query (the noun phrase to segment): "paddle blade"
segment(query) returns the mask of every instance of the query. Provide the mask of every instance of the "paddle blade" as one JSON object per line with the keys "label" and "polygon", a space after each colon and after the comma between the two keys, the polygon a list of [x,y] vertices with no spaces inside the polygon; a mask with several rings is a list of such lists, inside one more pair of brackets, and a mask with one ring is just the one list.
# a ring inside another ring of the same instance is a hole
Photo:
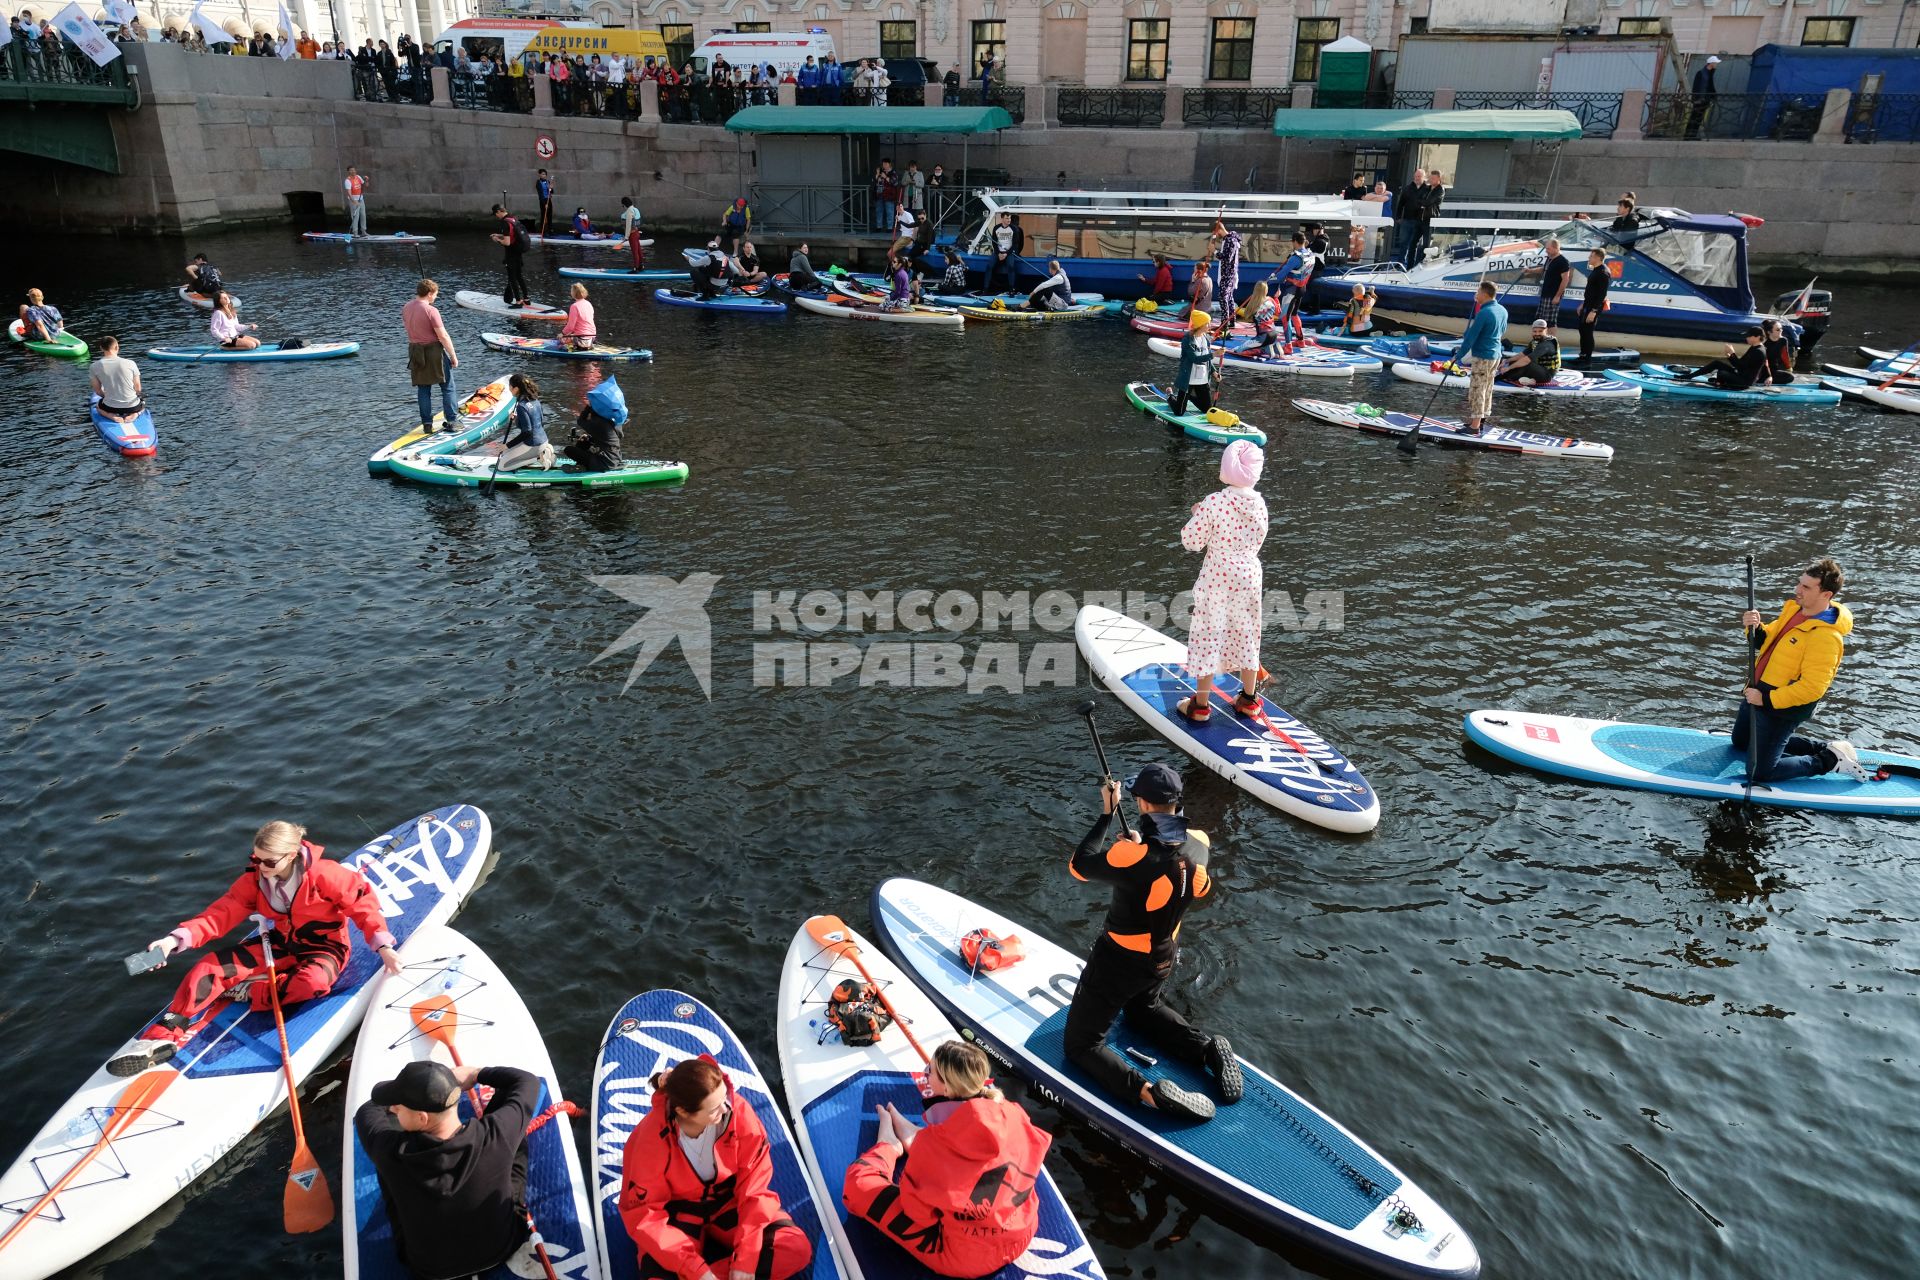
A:
{"label": "paddle blade", "polygon": [[858,956],[859,949],[844,921],[832,915],[810,917],[805,925],[809,936],[822,950],[837,955]]}
{"label": "paddle blade", "polygon": [[334,1201],[327,1178],[310,1150],[302,1143],[296,1148],[285,1187],[283,1214],[286,1231],[291,1234],[304,1234],[323,1230],[333,1222],[335,1214]]}
{"label": "paddle blade", "polygon": [[454,1052],[454,1064],[459,1065],[459,1057],[454,1045],[454,1037],[459,1021],[459,1013],[453,998],[443,993],[418,1002],[410,1008],[409,1013],[415,1027],[419,1033],[444,1045]]}

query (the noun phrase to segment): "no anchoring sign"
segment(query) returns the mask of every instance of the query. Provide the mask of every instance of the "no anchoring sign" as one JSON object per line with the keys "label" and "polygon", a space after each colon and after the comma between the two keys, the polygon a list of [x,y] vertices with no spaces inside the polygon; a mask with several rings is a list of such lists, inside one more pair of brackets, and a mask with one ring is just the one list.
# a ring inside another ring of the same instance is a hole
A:
{"label": "no anchoring sign", "polygon": [[534,148],[538,158],[545,160],[551,160],[556,153],[556,146],[554,140],[550,135],[541,134],[537,136]]}

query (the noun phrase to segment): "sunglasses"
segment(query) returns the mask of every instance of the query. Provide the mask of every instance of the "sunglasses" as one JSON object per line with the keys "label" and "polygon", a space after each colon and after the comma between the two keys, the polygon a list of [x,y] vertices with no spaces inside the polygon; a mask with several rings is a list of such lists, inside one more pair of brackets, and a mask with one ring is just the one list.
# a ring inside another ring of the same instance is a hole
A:
{"label": "sunglasses", "polygon": [[262,858],[258,856],[249,856],[248,863],[251,867],[265,868],[275,867],[285,863],[292,855],[292,853],[275,858]]}

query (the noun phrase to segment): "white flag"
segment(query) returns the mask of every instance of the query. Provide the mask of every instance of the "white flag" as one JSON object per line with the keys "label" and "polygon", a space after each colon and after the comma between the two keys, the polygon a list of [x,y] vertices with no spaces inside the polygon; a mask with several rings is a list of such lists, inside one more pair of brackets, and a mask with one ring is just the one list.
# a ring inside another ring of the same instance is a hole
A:
{"label": "white flag", "polygon": [[214,19],[203,12],[205,0],[198,0],[190,14],[190,21],[209,45],[224,42],[229,42],[233,39]]}
{"label": "white flag", "polygon": [[284,60],[294,57],[297,51],[294,46],[297,30],[283,0],[279,7],[279,22],[284,35],[277,49],[278,56]]}
{"label": "white flag", "polygon": [[136,19],[136,10],[132,0],[105,0],[104,8],[108,17],[123,25],[131,25]]}
{"label": "white flag", "polygon": [[105,66],[121,56],[120,50],[91,19],[82,12],[78,3],[71,0],[54,18],[54,25],[76,46],[89,56],[97,66]]}

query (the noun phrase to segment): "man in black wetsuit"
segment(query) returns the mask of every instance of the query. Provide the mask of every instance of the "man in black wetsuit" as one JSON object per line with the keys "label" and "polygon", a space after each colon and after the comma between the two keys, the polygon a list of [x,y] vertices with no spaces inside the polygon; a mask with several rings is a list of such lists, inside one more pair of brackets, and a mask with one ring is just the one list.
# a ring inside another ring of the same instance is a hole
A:
{"label": "man in black wetsuit", "polygon": [[1715,359],[1697,369],[1677,374],[1679,381],[1689,381],[1711,372],[1713,385],[1726,390],[1746,390],[1757,384],[1769,382],[1770,376],[1762,329],[1756,326],[1747,329],[1743,337],[1745,348],[1737,353],[1731,343],[1726,346],[1726,358]]}
{"label": "man in black wetsuit", "polygon": [[1063,1038],[1066,1056],[1112,1095],[1187,1119],[1210,1120],[1215,1110],[1213,1100],[1164,1079],[1152,1082],[1108,1044],[1106,1036],[1123,1011],[1132,1029],[1181,1061],[1205,1066],[1212,1074],[1222,1102],[1238,1102],[1244,1085],[1241,1071],[1227,1038],[1198,1031],[1162,1002],[1164,987],[1178,959],[1177,938],[1186,909],[1209,893],[1211,885],[1206,868],[1210,845],[1204,833],[1190,830],[1178,810],[1183,787],[1180,775],[1166,764],[1148,764],[1129,784],[1140,811],[1141,831],[1126,832],[1110,847],[1103,847],[1110,820],[1119,806],[1120,785],[1110,779],[1102,787],[1102,813],[1074,852],[1069,868],[1075,877],[1113,886],[1104,929],[1086,964],[1067,1015]]}
{"label": "man in black wetsuit", "polygon": [[1592,361],[1595,351],[1595,332],[1599,320],[1607,309],[1607,298],[1612,278],[1605,252],[1597,247],[1589,250],[1583,295],[1578,314],[1581,367],[1585,367]]}

